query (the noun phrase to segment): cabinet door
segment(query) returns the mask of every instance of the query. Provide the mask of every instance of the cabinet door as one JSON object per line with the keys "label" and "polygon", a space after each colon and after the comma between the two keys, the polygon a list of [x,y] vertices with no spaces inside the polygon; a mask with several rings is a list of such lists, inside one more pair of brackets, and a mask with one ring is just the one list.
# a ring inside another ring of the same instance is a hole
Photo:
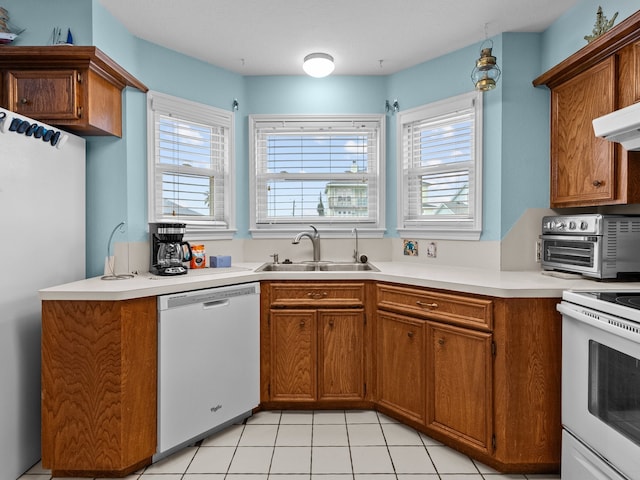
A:
{"label": "cabinet door", "polygon": [[352,310],[342,309],[326,310],[318,310],[319,341],[318,364],[319,400],[360,400],[364,398],[364,314],[362,309]]}
{"label": "cabinet door", "polygon": [[275,401],[295,401],[300,402],[316,400],[316,346],[317,334],[315,310],[278,310],[272,309],[270,313],[271,351],[270,400]]}
{"label": "cabinet door", "polygon": [[424,423],[425,415],[425,364],[424,329],[425,321],[412,319],[404,316],[378,311],[378,352],[377,359],[379,404],[389,408],[407,418],[420,423]]}
{"label": "cabinet door", "polygon": [[427,356],[427,427],[442,432],[484,452],[491,453],[492,423],[492,371],[491,334],[447,325],[429,321],[426,328]]}
{"label": "cabinet door", "polygon": [[74,120],[80,118],[82,113],[79,104],[79,86],[77,80],[80,74],[77,70],[60,70],[48,71],[27,70],[23,71],[9,71],[9,91],[8,102],[9,108],[19,113],[36,119],[59,120]]}
{"label": "cabinet door", "polygon": [[551,159],[551,207],[593,205],[610,203],[616,197],[615,154],[614,144],[594,135],[592,124],[593,119],[615,110],[615,58],[612,56],[552,90]]}

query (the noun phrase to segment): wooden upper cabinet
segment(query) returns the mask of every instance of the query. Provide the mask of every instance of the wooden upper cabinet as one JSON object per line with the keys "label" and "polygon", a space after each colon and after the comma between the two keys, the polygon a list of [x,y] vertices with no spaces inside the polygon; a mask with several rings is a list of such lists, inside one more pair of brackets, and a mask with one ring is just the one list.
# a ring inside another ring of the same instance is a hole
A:
{"label": "wooden upper cabinet", "polygon": [[5,47],[0,55],[1,91],[1,105],[9,110],[81,135],[107,135],[122,136],[122,90],[128,86],[147,92],[146,87],[96,47],[62,46],[36,47]]}
{"label": "wooden upper cabinet", "polygon": [[8,86],[9,98],[8,105],[12,111],[34,118],[46,116],[51,120],[76,120],[81,118],[81,88],[78,79],[82,74],[77,70],[70,69],[52,72],[43,70],[8,71]]}
{"label": "wooden upper cabinet", "polygon": [[551,126],[551,203],[555,206],[562,205],[607,202],[615,202],[615,153],[614,144],[604,139],[595,137],[591,120],[615,110],[615,57],[610,58],[578,75],[552,90]]}
{"label": "wooden upper cabinet", "polygon": [[592,124],[593,119],[640,101],[640,10],[533,81],[534,86],[546,85],[551,91],[551,151],[550,166],[551,190],[550,207],[555,208],[640,203],[640,152],[628,152],[619,144],[595,137]]}

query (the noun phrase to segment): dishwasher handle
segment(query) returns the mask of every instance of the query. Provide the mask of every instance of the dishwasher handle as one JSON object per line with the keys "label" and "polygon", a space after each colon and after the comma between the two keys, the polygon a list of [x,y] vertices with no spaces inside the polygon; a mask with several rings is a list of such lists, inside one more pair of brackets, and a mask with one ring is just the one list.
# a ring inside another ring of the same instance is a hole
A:
{"label": "dishwasher handle", "polygon": [[228,299],[223,299],[206,302],[201,305],[203,305],[203,309],[207,310],[207,309],[223,307],[223,306],[227,306],[230,304],[230,300],[227,298]]}

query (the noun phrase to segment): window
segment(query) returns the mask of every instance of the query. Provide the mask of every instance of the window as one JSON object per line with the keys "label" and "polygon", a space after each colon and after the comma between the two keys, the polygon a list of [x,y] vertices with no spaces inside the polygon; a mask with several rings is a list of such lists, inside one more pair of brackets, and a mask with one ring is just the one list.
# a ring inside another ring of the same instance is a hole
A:
{"label": "window", "polygon": [[233,113],[212,107],[151,91],[148,95],[149,208],[149,222],[178,222],[187,224],[187,235],[192,237],[196,234],[198,239],[217,238],[230,238],[234,227],[232,204],[231,162],[233,139]]}
{"label": "window", "polygon": [[449,239],[479,239],[482,227],[482,95],[477,91],[423,106],[400,113],[398,117],[400,202],[399,213],[400,224],[398,229],[401,234],[421,237]]}
{"label": "window", "polygon": [[327,233],[339,233],[357,226],[370,236],[382,236],[384,226],[382,184],[380,174],[384,167],[384,119],[382,115],[314,117],[279,115],[250,115],[251,145],[250,149],[251,167],[254,172],[252,190],[252,234],[257,237],[263,234],[267,236],[288,235],[292,232],[307,228],[311,222]]}

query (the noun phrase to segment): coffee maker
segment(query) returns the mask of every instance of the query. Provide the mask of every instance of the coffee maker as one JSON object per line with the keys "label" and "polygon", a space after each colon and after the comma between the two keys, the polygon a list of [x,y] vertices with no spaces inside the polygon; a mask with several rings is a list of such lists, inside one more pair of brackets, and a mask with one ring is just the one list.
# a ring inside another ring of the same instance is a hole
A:
{"label": "coffee maker", "polygon": [[183,266],[183,262],[189,261],[192,255],[190,243],[182,240],[186,230],[186,224],[178,223],[154,223],[149,225],[151,241],[151,249],[150,272],[153,274],[165,276],[187,274],[187,269]]}

